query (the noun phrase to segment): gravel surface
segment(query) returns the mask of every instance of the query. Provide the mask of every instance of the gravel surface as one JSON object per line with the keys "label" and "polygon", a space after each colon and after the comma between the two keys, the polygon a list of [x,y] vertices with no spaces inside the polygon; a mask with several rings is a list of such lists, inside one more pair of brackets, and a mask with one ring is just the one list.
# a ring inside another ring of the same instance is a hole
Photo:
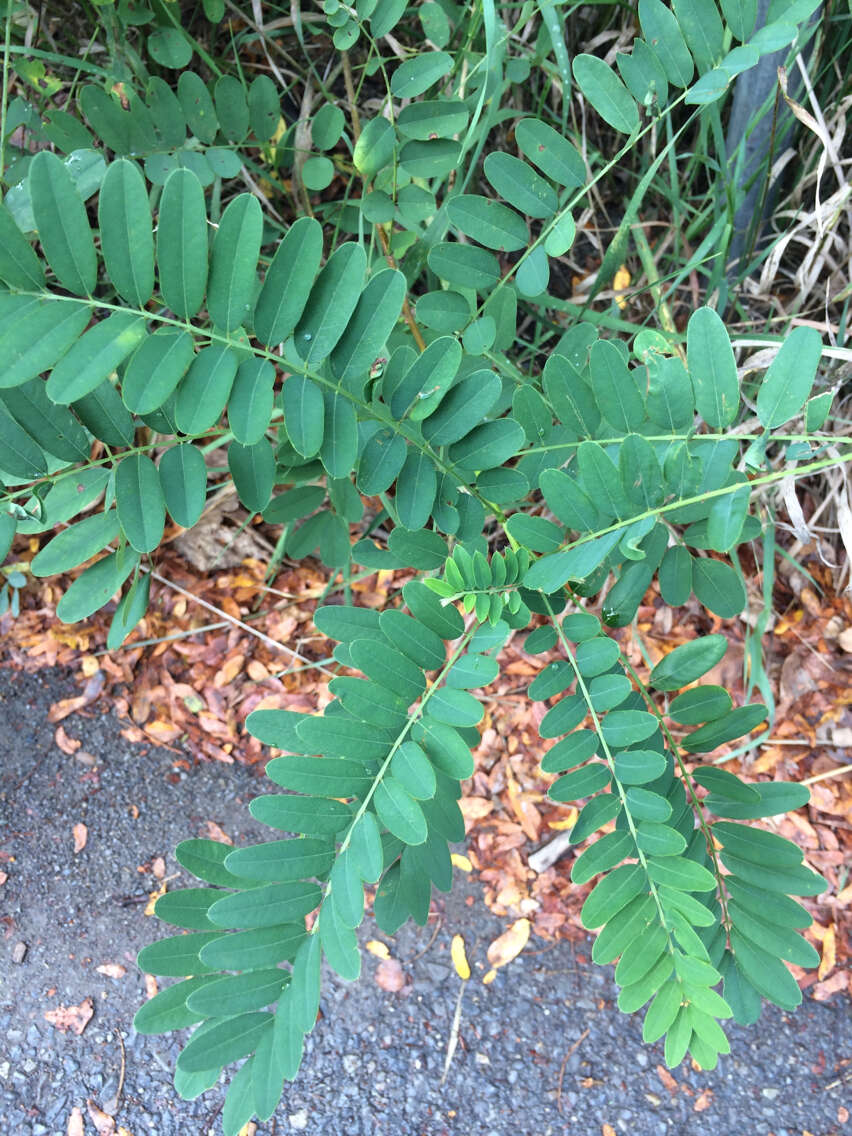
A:
{"label": "gravel surface", "polygon": [[[566,1133],[615,1133],[704,1136],[827,1136],[847,1131],[844,1105],[852,1106],[852,1021],[848,999],[838,995],[828,1004],[807,1003],[792,1017],[768,1008],[758,1028],[730,1030],[733,1052],[710,1074],[682,1065],[667,1088],[661,1077],[662,1047],[641,1045],[641,1020],[617,1012],[611,971],[587,967],[565,943],[554,946],[535,941],[487,987],[481,984],[487,944],[506,927],[477,900],[475,886],[463,878],[451,897],[439,897],[437,918],[425,928],[405,927],[390,946],[407,979],[402,992],[386,993],[375,982],[377,959],[366,953],[362,981],[348,986],[328,975],[321,1004],[322,1019],[309,1039],[302,1071],[269,1124],[258,1126],[258,1136],[297,1132],[329,1136],[549,1136]],[[170,1078],[179,1047],[173,1037],[140,1037],[131,1029],[132,1014],[145,996],[144,978],[134,964],[136,949],[163,934],[162,925],[143,914],[147,895],[157,881],[139,867],[163,856],[168,877],[178,870],[171,851],[179,840],[203,834],[207,821],[218,823],[237,844],[270,833],[252,822],[245,805],[264,785],[245,768],[194,764],[169,751],[132,745],[120,736],[120,724],[99,705],[62,723],[83,748],[70,757],[57,748],[47,714],[51,704],[78,691],[61,672],[24,676],[3,668],[0,672],[0,727],[7,747],[0,782],[0,869],[9,875],[0,893],[0,1118],[3,1136],[65,1136],[73,1107],[82,1109],[87,1135],[96,1132],[86,1101],[108,1110],[131,1136],[193,1136],[220,1131],[221,1089],[188,1103],[177,1099]],[[442,1086],[447,1041],[461,986],[448,958],[450,938],[462,931],[475,974],[463,991],[458,1048]],[[81,1035],[61,1032],[45,1020],[45,1010],[81,1004],[90,997],[95,1013]],[[73,828],[86,824],[87,845],[75,855]],[[127,973],[110,979],[95,968],[119,963]],[[124,1042],[126,1073],[116,1106]],[[369,920],[361,930],[364,940],[378,935]]]}

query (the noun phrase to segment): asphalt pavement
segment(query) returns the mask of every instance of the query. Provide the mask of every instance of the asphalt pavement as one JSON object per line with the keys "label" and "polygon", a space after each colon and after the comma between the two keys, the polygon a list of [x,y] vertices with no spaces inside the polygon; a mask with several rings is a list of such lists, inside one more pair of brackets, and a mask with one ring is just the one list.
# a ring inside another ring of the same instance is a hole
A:
{"label": "asphalt pavement", "polygon": [[[326,975],[318,1025],[308,1040],[302,1070],[269,1123],[258,1126],[257,1136],[304,1133],[328,1136],[593,1136],[627,1133],[633,1136],[828,1136],[847,1132],[852,1101],[852,1020],[849,999],[839,994],[826,1004],[809,1000],[792,1016],[768,1007],[758,1027],[730,1029],[732,1052],[709,1074],[684,1064],[667,1078],[660,1045],[643,1046],[640,1019],[617,1011],[612,971],[584,964],[570,944],[536,941],[485,986],[486,947],[507,925],[484,908],[474,881],[459,873],[458,886],[449,897],[441,896],[426,928],[409,925],[387,947],[402,966],[403,989],[389,993],[375,980],[379,959],[365,952],[362,980],[350,985]],[[75,753],[62,752],[47,716],[51,704],[79,692],[69,675],[53,670],[28,676],[0,666],[0,736],[6,745],[0,775],[0,960],[0,1123],[3,1136],[61,1136],[98,1133],[105,1113],[129,1136],[200,1136],[221,1132],[222,1085],[193,1101],[180,1101],[171,1082],[180,1039],[136,1035],[132,1015],[146,996],[145,977],[134,964],[138,948],[168,932],[144,910],[163,872],[170,888],[186,883],[172,850],[181,839],[208,834],[211,821],[238,845],[270,835],[248,814],[247,801],[267,788],[254,769],[197,763],[177,752],[132,744],[120,735],[122,725],[101,701],[62,722],[67,737],[81,743]],[[449,942],[458,931],[464,935],[474,975],[464,987],[450,963]],[[81,1033],[59,1029],[44,1013],[78,1022],[88,1014],[88,998],[93,1013]],[[458,1043],[442,1084],[449,1037],[460,996]],[[368,919],[361,930],[362,940],[385,939]]]}

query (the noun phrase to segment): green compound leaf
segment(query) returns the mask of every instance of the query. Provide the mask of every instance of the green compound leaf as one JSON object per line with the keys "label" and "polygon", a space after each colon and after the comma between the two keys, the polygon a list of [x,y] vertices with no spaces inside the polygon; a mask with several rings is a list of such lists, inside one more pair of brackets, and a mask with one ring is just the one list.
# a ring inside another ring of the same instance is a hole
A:
{"label": "green compound leaf", "polygon": [[518,123],[516,129],[516,140],[523,154],[546,175],[565,188],[581,187],[586,179],[586,166],[580,154],[573,145],[551,126],[537,119],[525,118]]}
{"label": "green compound leaf", "polygon": [[586,900],[581,911],[581,920],[584,927],[590,930],[604,925],[625,906],[646,890],[647,884],[645,873],[641,866],[637,864],[621,866],[613,870],[598,883]]}
{"label": "green compound leaf", "polygon": [[790,332],[768,369],[759,388],[757,399],[757,411],[762,425],[769,429],[778,427],[799,413],[810,395],[822,351],[822,340],[815,328],[797,327]]}
{"label": "green compound leaf", "polygon": [[[727,330],[717,313],[708,307],[702,307],[692,314],[687,327],[687,360],[698,412],[713,429],[721,429],[733,423],[739,409],[740,396],[736,365]],[[653,3],[663,7],[659,0],[653,0]]]}
{"label": "green compound leaf", "polygon": [[201,434],[216,423],[224,410],[231,392],[238,365],[238,357],[232,349],[224,345],[212,345],[201,350],[195,357],[177,391],[175,410],[175,419],[179,431],[190,436]]}
{"label": "green compound leaf", "polygon": [[91,309],[87,306],[79,306],[56,300],[46,300],[0,293],[0,349],[4,362],[0,375],[0,389],[10,389],[28,382],[52,366],[79,338],[91,319]]}
{"label": "green compound leaf", "polygon": [[228,424],[237,442],[243,445],[250,446],[259,442],[270,425],[274,400],[275,370],[271,363],[265,359],[252,358],[244,361],[238,368],[227,404]]}
{"label": "green compound leaf", "polygon": [[97,389],[134,350],[145,336],[145,319],[128,312],[115,312],[86,332],[55,365],[47,383],[47,394],[50,399],[60,405],[67,405],[84,397]]}
{"label": "green compound leaf", "polygon": [[45,256],[62,286],[79,296],[88,296],[94,291],[97,280],[97,261],[92,234],[83,201],[67,166],[55,154],[43,149],[33,159],[29,171],[28,182],[35,224]]}
{"label": "green compound leaf", "polygon": [[289,337],[303,313],[322,255],[322,228],[314,218],[303,217],[292,224],[277,249],[268,270],[255,307],[254,316],[255,331],[261,342],[272,348]]}
{"label": "green compound leaf", "polygon": [[294,333],[295,349],[307,367],[315,367],[328,356],[339,342],[359,300],[366,266],[366,256],[361,246],[353,242],[347,242],[339,247],[332,255],[314,283]]}
{"label": "green compound leaf", "polygon": [[63,622],[74,623],[88,618],[107,603],[120,589],[139,561],[138,554],[124,547],[100,560],[85,570],[70,586],[57,604],[57,614]]}
{"label": "green compound leaf", "polygon": [[428,831],[425,817],[419,804],[396,778],[386,775],[378,785],[374,797],[375,808],[380,820],[390,831],[407,845],[423,844],[427,839]]}
{"label": "green compound leaf", "polygon": [[220,1068],[253,1052],[265,1032],[271,1028],[273,1017],[271,1013],[252,1012],[225,1019],[198,1037],[193,1037],[178,1057],[178,1067],[188,1073],[199,1072],[214,1068]]}
{"label": "green compound leaf", "polygon": [[157,229],[157,259],[160,289],[165,303],[179,318],[188,320],[197,314],[203,301],[207,282],[208,267],[207,220],[203,189],[197,177],[187,169],[175,169],[167,178],[162,192]]}
{"label": "green compound leaf", "polygon": [[635,100],[613,70],[600,58],[586,53],[575,56],[572,66],[574,77],[584,96],[606,123],[621,133],[632,134],[639,126],[639,114]]}
{"label": "green compound leaf", "polygon": [[685,89],[691,81],[694,71],[693,61],[682,34],[677,19],[670,9],[660,0],[639,0],[639,17],[645,41],[650,44],[660,61],[668,79],[675,86]]}
{"label": "green compound leaf", "polygon": [[398,98],[413,98],[423,93],[451,71],[453,64],[453,59],[447,52],[431,51],[407,60],[396,68],[391,79],[391,93]]}
{"label": "green compound leaf", "polygon": [[702,558],[693,560],[693,587],[696,597],[713,613],[723,618],[732,618],[743,610],[747,601],[745,588],[740,577],[730,565],[714,559]]}
{"label": "green compound leaf", "polygon": [[129,304],[143,309],[152,295],[154,285],[154,247],[151,213],[144,178],[136,165],[124,158],[109,164],[99,193],[98,212],[102,253],[107,273],[120,296]]}
{"label": "green compound leaf", "polygon": [[168,1032],[177,1029],[184,1029],[201,1021],[207,1015],[203,1010],[199,1012],[189,1008],[187,1003],[189,996],[216,981],[215,977],[206,976],[187,979],[162,990],[142,1006],[136,1013],[133,1020],[134,1029],[140,1034],[148,1035]]}
{"label": "green compound leaf", "polygon": [[659,690],[668,691],[676,690],[693,682],[715,666],[724,656],[727,645],[725,637],[717,634],[703,637],[684,644],[676,648],[657,664],[652,671],[649,682]]}
{"label": "green compound leaf", "polygon": [[161,408],[173,393],[194,359],[193,339],[190,333],[169,327],[161,327],[141,341],[132,354],[125,370],[121,387],[122,401],[132,413],[144,415]]}
{"label": "green compound leaf", "polygon": [[558,209],[558,196],[550,184],[536,173],[523,161],[507,153],[493,152],[486,156],[483,169],[488,180],[502,198],[521,213],[538,218],[550,218]]}
{"label": "green compound leaf", "polygon": [[256,288],[256,270],[261,241],[263,218],[259,201],[252,193],[242,193],[233,198],[222,215],[214,240],[207,293],[207,305],[210,316],[216,327],[230,333],[248,321]]}
{"label": "green compound leaf", "polygon": [[158,546],[162,538],[165,520],[165,502],[159,473],[150,458],[141,454],[135,454],[124,458],[118,465],[115,476],[115,492],[118,517],[122,530],[133,548],[140,552],[151,552]]}
{"label": "green compound leaf", "polygon": [[39,577],[60,574],[83,563],[102,550],[113,541],[118,534],[118,517],[115,509],[87,517],[58,533],[32,560],[30,568],[34,576]]}
{"label": "green compound leaf", "polygon": [[44,287],[44,270],[33,249],[21,232],[5,205],[0,204],[0,279],[14,289],[42,291]]}
{"label": "green compound leaf", "polygon": [[250,1010],[261,1010],[276,1000],[286,982],[286,971],[275,968],[264,970],[251,970],[243,975],[232,975],[225,978],[204,978],[202,984],[186,995],[187,1009],[204,1017],[229,1017],[237,1013],[244,1013]]}
{"label": "green compound leaf", "polygon": [[450,220],[462,233],[490,249],[508,252],[525,248],[530,240],[526,223],[522,217],[507,206],[495,200],[472,194],[462,194],[450,199],[447,209]]}
{"label": "green compound leaf", "polygon": [[201,515],[206,501],[207,479],[207,469],[203,455],[198,448],[187,443],[183,443],[172,447],[163,455],[158,468],[162,492],[167,510],[175,522],[185,528],[191,528]]}

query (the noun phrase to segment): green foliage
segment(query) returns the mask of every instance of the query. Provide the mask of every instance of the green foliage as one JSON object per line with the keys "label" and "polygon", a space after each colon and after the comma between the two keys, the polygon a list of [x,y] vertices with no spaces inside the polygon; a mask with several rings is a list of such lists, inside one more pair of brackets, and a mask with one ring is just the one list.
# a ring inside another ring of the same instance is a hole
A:
{"label": "green foliage", "polygon": [[[141,951],[142,969],[182,979],[138,1011],[140,1033],[197,1026],[177,1065],[176,1090],[189,1098],[215,1083],[221,1068],[245,1057],[224,1103],[225,1131],[270,1115],[317,1019],[322,959],[347,981],[361,972],[357,936],[371,885],[377,922],[390,935],[408,918],[426,922],[432,889],[451,887],[449,843],[464,838],[460,784],[472,774],[483,689],[500,673],[496,655],[512,632],[527,632],[527,653],[559,652],[530,683],[529,697],[547,704],[540,726],[552,800],[583,802],[570,839],[589,843],[572,867],[577,885],[597,880],[581,911],[599,963],[615,963],[622,1010],[646,1009],[644,1032],[675,1066],[688,1051],[706,1069],[729,1049],[720,1020],[756,1021],[762,998],[792,1009],[799,991],[784,963],[812,965],[813,953],[798,933],[809,917],[790,896],[819,894],[823,886],[792,843],[743,823],[802,806],[808,793],[793,784],[747,785],[706,755],[750,733],[768,716],[762,705],[737,706],[719,685],[695,685],[724,655],[724,635],[699,635],[656,664],[646,689],[606,628],[629,627],[654,579],[669,606],[695,601],[718,619],[735,618],[747,605],[738,549],[773,535],[752,497],[756,489],[832,465],[817,434],[830,410],[831,393],[812,394],[823,345],[810,327],[792,330],[765,375],[743,391],[727,327],[710,303],[692,312],[684,335],[632,327],[618,312],[574,311],[548,289],[576,235],[574,214],[604,167],[555,120],[516,112],[514,95],[531,68],[492,2],[470,7],[388,0],[345,7],[329,0],[295,29],[299,37],[326,36],[363,78],[386,84],[391,113],[360,119],[329,91],[308,124],[294,121],[271,78],[224,74],[163,6],[99,5],[106,27],[126,33],[176,85],[117,48],[116,72],[82,84],[69,110],[44,114],[14,99],[9,119],[55,150],[14,154],[0,215],[0,552],[20,534],[52,534],[30,564],[39,577],[81,569],[58,604],[64,621],[84,620],[121,593],[107,644],[116,650],[143,617],[166,518],[191,529],[212,493],[231,481],[246,512],[282,529],[279,552],[295,559],[314,554],[346,585],[354,568],[412,567],[418,574],[383,611],[328,604],[315,613],[318,631],[336,642],[330,702],[321,716],[256,710],[247,728],[282,753],[266,766],[274,791],[251,802],[251,814],[283,836],[235,851],[209,841],[184,841],[176,856],[205,886],[163,896],[156,914],[184,930]],[[728,84],[767,51],[798,42],[798,25],[775,23],[755,35],[749,5],[639,0],[641,37],[610,66],[593,54],[568,55],[558,7],[540,2],[541,36],[533,58],[627,140],[615,160],[660,126],[659,140],[594,287],[610,284],[645,192],[688,124],[711,137]],[[379,40],[413,30],[437,49],[384,58]],[[365,497],[377,499],[372,528],[353,544],[349,527],[361,524]],[[730,433],[753,404],[762,434]],[[18,605],[19,572],[0,591],[0,604]],[[572,317],[555,331],[542,314],[551,307]],[[806,436],[779,432],[804,414]],[[215,26],[224,6],[212,0],[203,11]],[[212,76],[186,68],[195,51]],[[582,609],[598,596],[601,620]],[[670,698],[662,715],[651,688]]]}

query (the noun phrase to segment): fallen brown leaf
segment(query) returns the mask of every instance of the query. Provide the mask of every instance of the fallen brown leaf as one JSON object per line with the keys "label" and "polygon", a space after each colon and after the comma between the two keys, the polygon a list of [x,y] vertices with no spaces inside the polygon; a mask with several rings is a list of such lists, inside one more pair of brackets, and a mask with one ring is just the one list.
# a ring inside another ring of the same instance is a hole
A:
{"label": "fallen brown leaf", "polygon": [[615,1130],[607,1123],[603,1123],[601,1131],[603,1136],[616,1136]]}
{"label": "fallen brown leaf", "polygon": [[81,746],[81,741],[70,737],[66,732],[63,726],[60,725],[57,729],[54,736],[55,743],[60,750],[67,755],[73,755]]}
{"label": "fallen brown leaf", "polygon": [[700,1112],[704,1111],[711,1106],[713,1094],[712,1090],[705,1088],[696,1100],[693,1106],[693,1111]]}
{"label": "fallen brown leaf", "polygon": [[100,1109],[91,1099],[87,1099],[87,1108],[90,1118],[95,1126],[98,1136],[115,1136],[115,1118]]}
{"label": "fallen brown leaf", "polygon": [[86,846],[88,834],[88,830],[86,825],[81,822],[73,825],[74,853],[76,854],[82,851]]}
{"label": "fallen brown leaf", "polygon": [[209,839],[222,843],[232,845],[233,841],[216,822],[209,820],[205,822],[204,831],[204,836]]}
{"label": "fallen brown leaf", "polygon": [[83,1117],[80,1108],[76,1106],[73,1107],[68,1119],[66,1132],[68,1136],[84,1136],[84,1126]]}
{"label": "fallen brown leaf", "polygon": [[146,996],[149,1000],[154,997],[155,997],[158,992],[158,984],[155,976],[146,974],[145,979]]}
{"label": "fallen brown leaf", "polygon": [[376,969],[375,980],[377,985],[386,992],[399,992],[405,985],[405,975],[401,965],[398,960],[390,958],[381,961]]}
{"label": "fallen brown leaf", "polygon": [[821,982],[819,982],[813,987],[811,992],[814,999],[818,1001],[826,1001],[834,994],[847,989],[849,981],[848,973],[844,970],[837,971],[828,978]]}
{"label": "fallen brown leaf", "polygon": [[97,972],[108,977],[117,979],[125,976],[127,972],[125,967],[120,964],[106,963],[96,967]]}
{"label": "fallen brown leaf", "polygon": [[93,1016],[93,1001],[91,997],[87,997],[79,1005],[66,1007],[61,1005],[54,1010],[44,1011],[44,1017],[49,1023],[62,1032],[71,1031],[80,1036]]}
{"label": "fallen brown leaf", "polygon": [[677,1093],[678,1089],[678,1083],[663,1065],[656,1065],[656,1071],[664,1087],[671,1093]]}
{"label": "fallen brown leaf", "polygon": [[833,970],[836,962],[836,937],[834,925],[830,924],[826,929],[822,945],[822,955],[817,974],[818,980],[821,981]]}
{"label": "fallen brown leaf", "polygon": [[528,942],[531,926],[529,919],[522,918],[515,921],[509,929],[492,942],[488,948],[487,956],[492,967],[496,969],[505,965],[517,956]]}

